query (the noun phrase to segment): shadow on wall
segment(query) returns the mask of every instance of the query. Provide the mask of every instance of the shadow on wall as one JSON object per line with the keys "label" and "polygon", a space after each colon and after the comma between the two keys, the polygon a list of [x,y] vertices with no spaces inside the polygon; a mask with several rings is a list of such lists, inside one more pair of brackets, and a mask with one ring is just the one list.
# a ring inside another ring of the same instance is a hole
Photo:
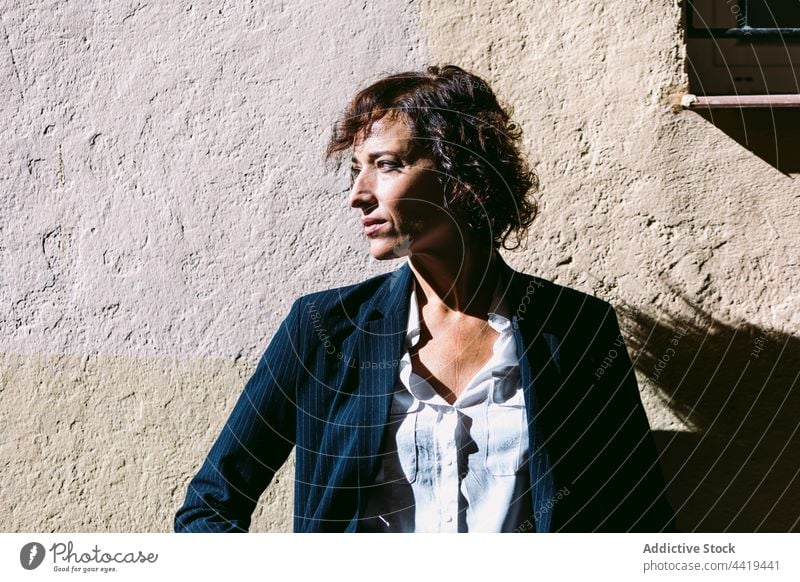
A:
{"label": "shadow on wall", "polygon": [[797,146],[797,137],[800,133],[800,108],[759,108],[699,109],[694,111],[738,143],[772,166],[786,175],[800,173],[800,150]]}
{"label": "shadow on wall", "polygon": [[736,326],[720,322],[701,310],[676,290],[676,294],[692,308],[697,316],[690,320],[656,321],[651,315],[620,305],[620,317],[629,323],[629,344],[636,366],[659,390],[659,395],[674,413],[697,432],[656,431],[653,435],[662,454],[661,464],[668,487],[668,495],[677,513],[680,530],[688,532],[781,532],[800,531],[800,388],[800,342],[798,338],[746,326]]}

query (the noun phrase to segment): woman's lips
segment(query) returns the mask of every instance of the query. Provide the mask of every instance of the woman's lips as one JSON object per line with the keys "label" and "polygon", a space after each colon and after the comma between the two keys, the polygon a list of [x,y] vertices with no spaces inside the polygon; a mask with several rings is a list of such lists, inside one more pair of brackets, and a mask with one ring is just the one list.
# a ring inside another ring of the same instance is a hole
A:
{"label": "woman's lips", "polygon": [[380,222],[376,222],[365,226],[364,231],[365,235],[368,237],[372,235],[380,229],[385,223],[385,220]]}

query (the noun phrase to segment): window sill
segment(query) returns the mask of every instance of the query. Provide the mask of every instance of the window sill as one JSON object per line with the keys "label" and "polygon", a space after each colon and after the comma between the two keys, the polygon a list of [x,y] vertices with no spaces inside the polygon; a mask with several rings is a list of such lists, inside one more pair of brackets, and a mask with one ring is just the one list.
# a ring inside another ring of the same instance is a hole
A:
{"label": "window sill", "polygon": [[800,107],[800,94],[754,95],[736,95],[702,96],[688,94],[681,97],[681,106],[685,109],[741,108]]}

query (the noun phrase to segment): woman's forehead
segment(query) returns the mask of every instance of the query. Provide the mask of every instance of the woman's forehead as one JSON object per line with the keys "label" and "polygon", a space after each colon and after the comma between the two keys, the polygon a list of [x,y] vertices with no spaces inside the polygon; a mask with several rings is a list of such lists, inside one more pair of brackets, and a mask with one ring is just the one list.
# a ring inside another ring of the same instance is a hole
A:
{"label": "woman's forehead", "polygon": [[354,140],[353,152],[368,155],[373,152],[390,150],[400,153],[408,153],[415,149],[415,141],[407,124],[404,120],[396,118],[392,119],[382,118],[373,123],[368,133],[363,133]]}

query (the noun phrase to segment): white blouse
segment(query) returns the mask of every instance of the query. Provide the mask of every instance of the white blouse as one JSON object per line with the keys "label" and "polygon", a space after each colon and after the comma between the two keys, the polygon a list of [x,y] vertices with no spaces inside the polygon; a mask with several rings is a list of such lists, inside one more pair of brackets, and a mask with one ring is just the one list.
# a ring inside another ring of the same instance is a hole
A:
{"label": "white blouse", "polygon": [[475,375],[452,405],[439,395],[425,379],[413,372],[408,348],[419,342],[420,328],[415,282],[410,298],[406,345],[399,369],[399,377],[392,400],[387,437],[383,445],[379,470],[374,484],[364,488],[368,500],[360,531],[411,532],[510,532],[532,518],[530,484],[527,467],[528,447],[527,418],[519,372],[517,349],[507,306],[501,297],[502,282],[498,281],[487,323],[500,334],[493,347],[493,355]]}

